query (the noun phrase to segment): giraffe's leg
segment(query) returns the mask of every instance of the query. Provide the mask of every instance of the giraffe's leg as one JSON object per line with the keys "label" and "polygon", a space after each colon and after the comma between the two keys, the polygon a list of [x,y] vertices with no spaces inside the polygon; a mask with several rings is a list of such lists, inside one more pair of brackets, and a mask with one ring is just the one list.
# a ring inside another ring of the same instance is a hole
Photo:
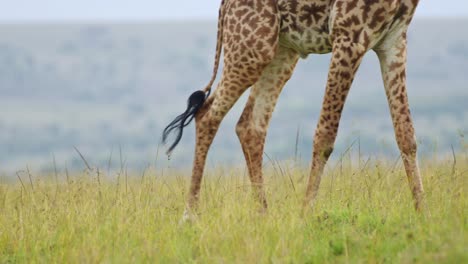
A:
{"label": "giraffe's leg", "polygon": [[260,78],[254,85],[252,89],[247,103],[236,127],[236,132],[242,146],[254,192],[262,206],[262,210],[267,210],[267,204],[263,187],[262,162],[265,138],[267,133],[267,128],[279,95],[283,87],[292,74],[294,68],[298,59],[298,54],[290,49],[281,47],[273,60],[264,70]]}
{"label": "giraffe's leg", "polygon": [[276,2],[269,0],[260,0],[258,5],[252,5],[250,1],[228,1],[226,5],[223,36],[224,54],[224,67],[222,77],[219,85],[212,96],[196,115],[196,147],[187,209],[184,218],[190,217],[192,211],[196,209],[199,198],[200,186],[208,150],[223,118],[246,89],[257,82],[266,66],[272,61],[276,54],[278,46],[279,24],[279,19],[277,12]]}
{"label": "giraffe's leg", "polygon": [[207,101],[196,115],[196,141],[195,154],[192,172],[192,176],[188,201],[188,207],[184,214],[184,221],[191,217],[191,211],[195,210],[198,204],[201,181],[203,175],[207,154],[221,122],[224,117],[234,104],[247,88],[253,84],[260,77],[260,71],[256,72],[243,82],[239,82],[239,77],[230,70],[229,67],[225,67],[223,73],[220,83],[212,96]]}
{"label": "giraffe's leg", "polygon": [[422,209],[423,187],[416,156],[417,146],[414,129],[410,112],[406,90],[406,35],[403,34],[395,40],[385,41],[376,51],[380,61],[383,79],[396,137],[397,142],[399,147],[404,164],[409,183],[413,196],[416,210],[419,211]]}
{"label": "giraffe's leg", "polygon": [[352,42],[350,38],[342,37],[338,37],[334,42],[327,84],[321,111],[314,138],[311,170],[306,192],[304,203],[304,209],[311,205],[317,194],[324,167],[333,150],[335,140],[343,107],[355,74],[366,51],[366,47],[359,43]]}

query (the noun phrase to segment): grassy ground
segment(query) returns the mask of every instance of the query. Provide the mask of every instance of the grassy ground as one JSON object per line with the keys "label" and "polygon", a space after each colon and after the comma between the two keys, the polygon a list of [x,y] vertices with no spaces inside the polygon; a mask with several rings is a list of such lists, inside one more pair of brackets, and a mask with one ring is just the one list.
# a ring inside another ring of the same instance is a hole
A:
{"label": "grassy ground", "polygon": [[322,183],[316,207],[302,218],[300,214],[300,206],[304,193],[308,169],[291,163],[277,163],[266,166],[266,182],[270,211],[265,215],[259,214],[251,195],[248,177],[243,169],[210,168],[204,180],[198,222],[179,225],[189,181],[186,172],[147,173],[139,176],[122,176],[112,180],[96,173],[86,173],[73,177],[46,178],[20,173],[16,182],[0,184],[0,262],[86,263],[107,262],[219,263],[357,263],[414,263],[468,263],[467,230],[467,199],[465,194],[468,172],[468,158],[461,155],[453,167],[453,161],[421,161],[421,167],[426,191],[427,211],[420,215],[414,212],[409,188],[400,162],[369,161],[351,165],[349,161],[330,164]]}

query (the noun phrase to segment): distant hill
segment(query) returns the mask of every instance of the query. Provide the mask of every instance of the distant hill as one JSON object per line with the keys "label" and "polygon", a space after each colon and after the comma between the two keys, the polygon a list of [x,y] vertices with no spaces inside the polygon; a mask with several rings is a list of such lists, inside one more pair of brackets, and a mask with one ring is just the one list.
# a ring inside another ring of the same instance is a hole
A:
{"label": "distant hill", "polygon": [[[16,171],[28,165],[37,170],[51,168],[54,155],[58,166],[73,169],[82,168],[82,162],[72,146],[77,147],[91,163],[105,166],[111,158],[115,167],[120,162],[119,149],[124,153],[122,159],[129,168],[141,168],[149,164],[154,164],[161,133],[165,125],[184,109],[187,97],[194,91],[205,86],[210,77],[213,62],[216,30],[216,22],[158,22],[150,24],[126,24],[0,25],[0,171]],[[420,19],[413,22],[409,35],[408,82],[409,95],[419,141],[421,154],[448,153],[452,147],[460,148],[468,129],[468,76],[468,20],[428,20]],[[266,153],[277,160],[291,158],[295,153],[296,134],[299,129],[298,153],[303,160],[309,161],[313,135],[322,102],[330,55],[312,55],[306,60],[300,61],[294,74],[284,90],[274,114],[267,140]],[[334,157],[338,157],[352,142],[359,138],[361,154],[396,157],[397,150],[376,55],[368,53],[358,73],[345,108]],[[245,102],[245,94],[225,120],[217,136],[209,159],[211,165],[216,162],[235,163],[242,161],[241,150],[234,132],[234,127]],[[159,161],[166,166],[189,166],[193,157],[194,128],[190,126],[169,164],[162,156],[163,150],[159,150]]]}

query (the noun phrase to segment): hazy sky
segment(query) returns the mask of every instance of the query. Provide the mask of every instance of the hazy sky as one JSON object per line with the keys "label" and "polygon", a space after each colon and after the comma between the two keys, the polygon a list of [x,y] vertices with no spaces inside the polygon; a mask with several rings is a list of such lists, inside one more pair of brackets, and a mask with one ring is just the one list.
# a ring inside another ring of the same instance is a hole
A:
{"label": "hazy sky", "polygon": [[[7,22],[65,20],[150,20],[173,19],[195,18],[200,19],[212,19],[216,18],[220,0],[0,0],[0,22]],[[468,17],[468,0],[421,0],[417,12],[417,16],[422,17],[432,16],[445,17]]]}

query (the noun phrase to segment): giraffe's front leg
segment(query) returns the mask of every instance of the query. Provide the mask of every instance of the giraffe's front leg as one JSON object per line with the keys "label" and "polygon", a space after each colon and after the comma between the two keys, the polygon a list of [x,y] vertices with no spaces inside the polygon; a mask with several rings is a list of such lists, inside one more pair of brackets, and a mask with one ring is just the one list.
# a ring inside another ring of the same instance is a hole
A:
{"label": "giraffe's front leg", "polygon": [[294,51],[288,48],[280,47],[274,59],[264,70],[260,78],[253,87],[247,103],[236,127],[236,132],[242,146],[254,192],[262,206],[262,211],[267,210],[267,202],[265,196],[263,185],[263,177],[262,166],[264,145],[269,123],[279,95],[284,85],[289,79],[298,60],[298,54]]}
{"label": "giraffe's front leg", "polygon": [[342,110],[349,90],[355,74],[366,51],[366,47],[359,43],[355,43],[345,36],[340,36],[333,42],[333,49],[327,84],[321,112],[315,133],[312,158],[312,165],[304,202],[304,209],[311,205],[317,194],[324,167],[328,159],[332,152],[340,121]]}
{"label": "giraffe's front leg", "polygon": [[406,90],[406,35],[403,34],[395,40],[397,41],[385,41],[376,51],[380,61],[383,79],[388,102],[394,127],[396,138],[401,154],[410,186],[413,196],[416,210],[421,212],[423,205],[423,186],[416,157],[417,151],[417,146],[414,129],[410,112]]}

